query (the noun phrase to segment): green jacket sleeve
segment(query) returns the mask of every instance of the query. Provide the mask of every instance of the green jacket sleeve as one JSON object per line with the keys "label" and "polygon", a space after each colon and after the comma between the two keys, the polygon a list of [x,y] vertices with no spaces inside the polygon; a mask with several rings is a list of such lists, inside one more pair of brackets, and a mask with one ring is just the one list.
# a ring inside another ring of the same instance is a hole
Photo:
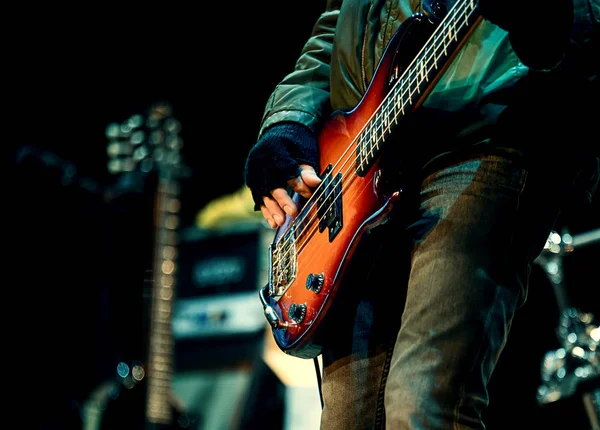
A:
{"label": "green jacket sleeve", "polygon": [[327,0],[326,10],[319,17],[313,27],[311,35],[303,47],[293,70],[278,84],[268,100],[260,126],[259,136],[270,126],[283,121],[291,121],[298,122],[310,128],[313,132],[317,132],[319,124],[330,111],[329,91],[330,85],[330,63],[334,34],[342,0]]}

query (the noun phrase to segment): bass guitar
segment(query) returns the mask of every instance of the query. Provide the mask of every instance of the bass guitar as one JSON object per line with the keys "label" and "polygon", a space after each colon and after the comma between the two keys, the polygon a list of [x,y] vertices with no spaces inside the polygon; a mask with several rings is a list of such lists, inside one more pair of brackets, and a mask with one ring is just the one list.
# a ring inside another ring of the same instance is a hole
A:
{"label": "bass guitar", "polygon": [[371,229],[385,222],[393,206],[399,198],[400,191],[386,192],[381,185],[380,155],[385,142],[402,119],[420,107],[464,43],[482,19],[475,0],[458,0],[439,18],[421,13],[413,15],[402,24],[388,44],[365,94],[353,110],[334,112],[324,124],[319,136],[321,182],[309,200],[293,195],[300,208],[295,218],[287,216],[284,224],[278,228],[268,251],[269,263],[268,282],[259,292],[266,318],[271,327],[277,346],[287,354],[302,358],[316,358],[322,350],[322,336],[327,314],[339,290],[339,285],[363,235]]}

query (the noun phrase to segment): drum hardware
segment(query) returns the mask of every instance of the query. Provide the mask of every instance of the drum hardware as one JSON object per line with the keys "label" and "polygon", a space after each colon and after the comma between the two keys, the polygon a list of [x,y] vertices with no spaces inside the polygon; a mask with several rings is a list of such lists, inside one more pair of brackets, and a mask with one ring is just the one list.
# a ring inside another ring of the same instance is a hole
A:
{"label": "drum hardware", "polygon": [[600,241],[600,228],[589,232],[573,236],[567,233],[561,235],[554,231],[550,233],[543,251],[536,261],[542,268],[553,287],[560,313],[557,335],[561,347],[546,353],[542,361],[541,374],[542,383],[537,389],[537,400],[539,405],[546,405],[576,395],[581,395],[585,410],[593,430],[600,430],[600,328],[592,313],[582,311],[571,304],[565,286],[565,278],[563,268],[563,258],[581,247]]}

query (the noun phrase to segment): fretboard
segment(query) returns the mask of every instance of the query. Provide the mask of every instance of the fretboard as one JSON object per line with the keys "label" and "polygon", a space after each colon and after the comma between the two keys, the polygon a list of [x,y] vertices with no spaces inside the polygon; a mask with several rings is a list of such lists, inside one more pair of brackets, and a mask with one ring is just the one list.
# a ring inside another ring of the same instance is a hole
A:
{"label": "fretboard", "polygon": [[475,0],[458,0],[448,12],[413,61],[395,83],[358,137],[356,153],[356,172],[360,177],[366,172],[380,151],[383,143],[403,116],[417,108],[438,80],[465,41],[480,21],[481,17]]}
{"label": "fretboard", "polygon": [[150,324],[148,364],[148,389],[146,409],[146,418],[149,423],[162,424],[170,424],[172,419],[172,407],[169,401],[173,368],[173,341],[171,328],[172,306],[175,297],[177,248],[178,239],[177,232],[179,221],[178,213],[180,204],[179,197],[179,184],[168,177],[160,176],[158,184],[155,205],[155,235],[152,304]]}

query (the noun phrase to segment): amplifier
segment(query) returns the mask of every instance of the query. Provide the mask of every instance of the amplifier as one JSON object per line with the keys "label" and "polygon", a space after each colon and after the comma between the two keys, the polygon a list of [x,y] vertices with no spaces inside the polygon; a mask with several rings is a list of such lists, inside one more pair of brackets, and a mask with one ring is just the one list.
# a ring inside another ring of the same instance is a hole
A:
{"label": "amplifier", "polygon": [[274,236],[274,231],[259,222],[247,222],[223,229],[206,231],[195,227],[182,231],[180,235],[177,295],[173,309],[172,327],[174,340],[192,340],[236,335],[255,334],[265,330],[266,324],[258,291],[267,281],[268,247]]}

